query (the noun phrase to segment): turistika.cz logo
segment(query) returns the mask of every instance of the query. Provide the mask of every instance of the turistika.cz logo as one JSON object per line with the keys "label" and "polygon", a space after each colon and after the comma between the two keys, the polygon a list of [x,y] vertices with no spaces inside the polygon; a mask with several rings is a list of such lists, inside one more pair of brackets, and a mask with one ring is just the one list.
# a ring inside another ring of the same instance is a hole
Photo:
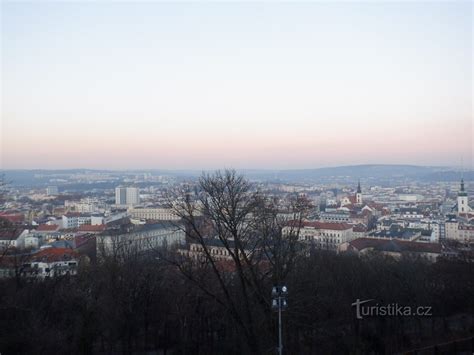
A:
{"label": "turistika.cz logo", "polygon": [[418,316],[422,317],[427,316],[432,316],[432,306],[413,306],[401,305],[397,303],[392,303],[384,305],[376,304],[367,305],[367,303],[375,301],[374,299],[370,299],[364,300],[357,299],[356,302],[352,303],[351,306],[355,306],[356,314],[356,319],[362,319],[365,317],[409,317]]}

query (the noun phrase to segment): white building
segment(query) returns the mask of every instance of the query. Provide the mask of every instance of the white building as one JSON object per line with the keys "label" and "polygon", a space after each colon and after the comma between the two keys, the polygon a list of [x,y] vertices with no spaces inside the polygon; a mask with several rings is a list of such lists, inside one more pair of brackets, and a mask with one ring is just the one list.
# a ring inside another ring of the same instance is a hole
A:
{"label": "white building", "polygon": [[136,227],[130,231],[117,231],[111,230],[105,235],[101,235],[97,236],[97,255],[103,257],[109,255],[124,257],[131,254],[143,252],[165,246],[180,245],[185,244],[185,233],[183,229],[169,223],[158,223],[156,224],[148,224]]}
{"label": "white building", "polygon": [[361,189],[360,182],[359,180],[357,189],[356,194],[356,203],[360,205],[360,203],[361,205],[363,201],[362,198],[362,194]]}
{"label": "white building", "polygon": [[14,229],[10,229],[0,230],[0,250],[12,247],[21,249],[25,247],[25,238],[28,236],[29,232],[27,229],[19,228]]}
{"label": "white building", "polygon": [[118,205],[135,205],[140,204],[140,200],[139,189],[134,187],[117,187],[115,190],[115,204]]}
{"label": "white building", "polygon": [[446,239],[451,240],[458,240],[459,238],[459,232],[458,234],[459,226],[459,222],[455,219],[450,219],[445,222],[445,233]]}
{"label": "white building", "polygon": [[178,220],[181,218],[175,214],[173,210],[168,208],[132,208],[127,209],[129,213],[132,218],[143,219],[149,219],[153,220],[168,221]]}
{"label": "white building", "polygon": [[129,216],[128,212],[124,212],[126,211],[122,212],[119,212],[111,214],[107,214],[105,215],[103,223],[106,224],[113,223],[111,222],[117,221],[121,219],[125,218]]}
{"label": "white building", "polygon": [[25,237],[25,248],[28,249],[28,248],[35,249],[39,248],[40,244],[40,239],[38,236],[32,235],[28,235],[30,236]]}
{"label": "white building", "polygon": [[67,248],[53,248],[49,247],[41,250],[38,253],[34,254],[30,263],[24,265],[28,267],[24,271],[27,276],[42,278],[66,275],[73,275],[77,274],[77,269],[79,261],[79,254],[72,250]]}
{"label": "white building", "polygon": [[352,225],[345,223],[336,223],[313,221],[303,221],[299,229],[291,222],[289,226],[284,227],[282,231],[283,235],[288,235],[291,233],[297,233],[300,241],[310,242],[318,248],[323,249],[336,251],[341,243],[349,242],[354,239],[359,234],[354,235]]}
{"label": "white building", "polygon": [[470,225],[459,225],[458,230],[458,240],[465,243],[474,243],[474,226]]}
{"label": "white building", "polygon": [[49,196],[58,195],[59,193],[58,187],[56,186],[48,186],[46,190],[46,194]]}
{"label": "white building", "polygon": [[468,196],[464,186],[464,181],[465,180],[461,179],[461,185],[459,193],[458,191],[457,204],[457,213],[459,214],[463,214],[468,213],[472,211],[468,203]]}
{"label": "white building", "polygon": [[101,213],[106,211],[107,207],[105,203],[101,201],[97,198],[86,197],[81,199],[80,201],[65,201],[64,205],[67,207],[73,208],[75,212],[84,213]]}
{"label": "white building", "polygon": [[93,215],[77,213],[68,213],[62,216],[62,228],[65,229],[77,228],[83,225],[97,225],[104,224],[104,217],[101,215]]}

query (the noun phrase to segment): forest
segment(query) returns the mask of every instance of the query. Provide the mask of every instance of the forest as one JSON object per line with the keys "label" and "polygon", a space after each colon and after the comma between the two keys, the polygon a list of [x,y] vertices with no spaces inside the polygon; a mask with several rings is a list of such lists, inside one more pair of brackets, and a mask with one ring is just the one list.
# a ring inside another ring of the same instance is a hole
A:
{"label": "forest", "polygon": [[[206,286],[204,290],[167,262],[154,257],[146,258],[142,257],[119,262],[111,260],[81,269],[77,276],[35,281],[2,280],[0,290],[1,324],[0,349],[3,354],[102,354],[155,352],[161,354],[239,354],[250,353],[273,354],[277,345],[276,316],[269,305],[262,307],[254,296],[237,304],[235,315],[228,311],[228,305],[216,301],[211,293],[220,296],[222,292],[211,273],[201,269],[196,277]],[[332,353],[375,354],[408,351],[444,342],[451,343],[448,352],[456,352],[456,339],[472,338],[473,328],[474,275],[472,265],[463,262],[443,261],[433,264],[412,260],[400,262],[381,257],[361,258],[351,255],[338,255],[317,251],[298,260],[287,278],[289,308],[283,313],[283,334],[284,354],[323,354]],[[431,306],[434,313],[429,317],[371,317],[358,320],[351,305],[355,300],[371,298],[383,303],[396,302],[404,305]],[[226,291],[234,295],[242,294],[238,284],[229,273]],[[271,283],[264,285],[270,303]],[[250,303],[251,316],[245,315],[245,303]],[[240,324],[250,318],[251,324]],[[248,340],[254,338],[255,344]]]}

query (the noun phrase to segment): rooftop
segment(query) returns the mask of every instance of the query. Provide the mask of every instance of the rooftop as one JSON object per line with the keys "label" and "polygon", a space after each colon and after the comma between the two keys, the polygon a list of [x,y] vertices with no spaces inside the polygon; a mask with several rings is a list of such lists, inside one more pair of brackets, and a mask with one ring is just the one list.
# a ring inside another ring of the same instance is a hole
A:
{"label": "rooftop", "polygon": [[25,229],[23,228],[15,228],[11,229],[6,229],[0,230],[0,240],[15,240],[22,234]]}
{"label": "rooftop", "polygon": [[51,225],[43,224],[37,227],[36,231],[41,232],[53,231],[57,231],[59,229],[59,225],[55,225],[53,224]]}
{"label": "rooftop", "polygon": [[370,248],[381,251],[401,252],[436,253],[441,253],[442,244],[434,243],[428,243],[408,241],[401,240],[395,239],[389,240],[369,238],[359,238],[354,240],[349,243],[350,247],[359,251]]}

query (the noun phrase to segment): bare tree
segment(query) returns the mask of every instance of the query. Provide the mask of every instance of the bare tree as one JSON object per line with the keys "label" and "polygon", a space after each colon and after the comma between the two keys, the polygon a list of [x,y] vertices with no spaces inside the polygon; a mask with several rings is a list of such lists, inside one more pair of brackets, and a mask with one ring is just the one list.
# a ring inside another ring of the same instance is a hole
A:
{"label": "bare tree", "polygon": [[[168,196],[168,204],[184,223],[187,240],[200,246],[200,257],[194,261],[184,258],[178,258],[173,261],[186,278],[194,282],[200,290],[224,307],[232,316],[246,337],[250,351],[255,353],[262,352],[258,334],[272,326],[268,293],[272,282],[281,282],[287,273],[296,253],[297,228],[288,236],[282,236],[282,222],[278,215],[278,207],[272,199],[256,190],[250,182],[233,170],[202,175],[196,188],[186,186]],[[297,220],[301,221],[304,210],[301,200],[287,206]],[[213,247],[216,242],[226,251],[227,260],[223,260]],[[198,268],[205,269],[206,275],[213,274],[213,282],[209,283],[209,277],[201,278]]]}

